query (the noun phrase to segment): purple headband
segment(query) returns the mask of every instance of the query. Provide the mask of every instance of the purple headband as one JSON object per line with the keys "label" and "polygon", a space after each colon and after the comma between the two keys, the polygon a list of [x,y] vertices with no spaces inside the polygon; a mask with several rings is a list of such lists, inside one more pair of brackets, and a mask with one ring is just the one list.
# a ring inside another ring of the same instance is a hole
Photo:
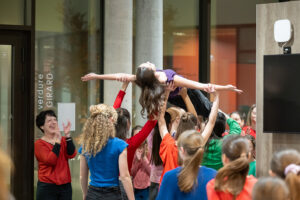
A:
{"label": "purple headband", "polygon": [[300,166],[295,164],[291,164],[287,166],[284,171],[285,176],[287,176],[287,174],[291,172],[292,173],[293,173],[297,175],[300,171]]}

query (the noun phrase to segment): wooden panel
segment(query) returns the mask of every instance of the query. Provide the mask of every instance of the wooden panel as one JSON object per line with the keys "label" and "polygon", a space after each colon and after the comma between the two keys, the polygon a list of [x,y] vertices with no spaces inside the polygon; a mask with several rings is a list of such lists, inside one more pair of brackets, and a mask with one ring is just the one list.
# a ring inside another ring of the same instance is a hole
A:
{"label": "wooden panel", "polygon": [[294,37],[291,43],[292,53],[300,53],[300,39],[298,34],[300,31],[300,1],[293,1],[292,2],[288,2],[257,5],[256,12],[256,39],[256,91],[257,113],[257,163],[257,176],[263,176],[268,175],[268,172],[270,164],[270,160],[274,151],[277,151],[281,149],[292,148],[300,150],[300,134],[281,134],[263,133],[263,55],[272,54],[282,54],[282,48],[274,41],[273,31],[274,21],[281,19],[289,19],[293,25],[294,31]]}

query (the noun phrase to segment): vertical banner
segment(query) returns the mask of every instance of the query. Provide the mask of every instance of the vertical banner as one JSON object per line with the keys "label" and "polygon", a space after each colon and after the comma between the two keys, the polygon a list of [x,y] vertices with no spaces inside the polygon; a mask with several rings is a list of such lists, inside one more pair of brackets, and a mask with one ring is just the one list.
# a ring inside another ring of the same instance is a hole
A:
{"label": "vertical banner", "polygon": [[75,131],[75,103],[58,103],[58,122],[59,128],[62,132],[63,131],[63,127],[62,125],[64,122],[65,126],[70,120],[71,126],[71,131]]}

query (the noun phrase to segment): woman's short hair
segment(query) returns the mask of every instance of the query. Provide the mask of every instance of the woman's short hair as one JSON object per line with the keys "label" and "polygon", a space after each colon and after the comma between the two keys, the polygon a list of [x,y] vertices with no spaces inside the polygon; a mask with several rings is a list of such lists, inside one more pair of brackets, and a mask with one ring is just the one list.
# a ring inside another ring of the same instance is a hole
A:
{"label": "woman's short hair", "polygon": [[41,129],[41,125],[42,127],[45,123],[45,121],[47,116],[52,116],[56,118],[57,118],[57,117],[54,111],[52,110],[44,110],[46,111],[42,111],[37,115],[36,120],[36,125],[43,133],[44,131],[45,130]]}

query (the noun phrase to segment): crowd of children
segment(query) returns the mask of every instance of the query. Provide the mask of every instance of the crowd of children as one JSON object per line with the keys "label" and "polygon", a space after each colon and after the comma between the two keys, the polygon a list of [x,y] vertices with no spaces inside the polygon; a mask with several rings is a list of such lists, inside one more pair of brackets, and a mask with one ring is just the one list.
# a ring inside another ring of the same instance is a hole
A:
{"label": "crowd of children", "polygon": [[[113,107],[103,104],[95,105],[90,107],[90,115],[84,126],[79,149],[80,159],[80,179],[84,200],[97,199],[128,199],[149,200],[203,199],[214,200],[218,199],[255,200],[266,199],[291,200],[300,199],[300,154],[295,150],[286,150],[274,154],[270,168],[270,173],[272,177],[256,179],[255,141],[256,137],[256,105],[251,106],[245,126],[243,116],[238,112],[234,112],[228,115],[219,109],[219,91],[225,91],[243,92],[230,84],[225,86],[209,84],[204,84],[186,79],[171,70],[156,70],[154,65],[148,62],[140,65],[135,75],[125,74],[113,74],[99,75],[91,73],[81,77],[83,81],[98,79],[123,81],[122,88],[118,94]],[[43,144],[43,150],[49,152],[42,155],[40,149],[34,149],[39,163],[39,174],[44,174],[43,179],[39,178],[39,182],[46,182],[42,189],[38,187],[38,191],[44,191],[46,186],[58,185],[43,173],[49,163],[49,168],[59,168],[58,158],[51,163],[45,158],[65,155],[62,162],[67,162],[68,158],[75,156],[72,139],[69,135],[63,139],[57,136],[57,121],[52,121],[47,130],[47,135],[54,135],[52,140],[46,141],[42,138],[39,142]],[[135,82],[142,90],[139,102],[142,106],[141,114],[147,116],[148,120],[145,125],[133,127],[131,135],[128,139],[131,123],[129,111],[121,106],[129,82]],[[38,124],[39,128],[43,131],[48,118],[56,115],[45,115],[43,124]],[[202,94],[200,90],[210,93],[213,100],[212,103]],[[59,186],[52,191],[63,191]],[[68,185],[68,178],[62,182]],[[88,184],[88,176],[90,172],[90,181]],[[226,123],[230,129],[226,131]],[[58,139],[64,142],[58,144]],[[64,169],[68,171],[68,164]],[[58,180],[60,175],[55,174]],[[69,131],[67,126],[65,132]]]}

